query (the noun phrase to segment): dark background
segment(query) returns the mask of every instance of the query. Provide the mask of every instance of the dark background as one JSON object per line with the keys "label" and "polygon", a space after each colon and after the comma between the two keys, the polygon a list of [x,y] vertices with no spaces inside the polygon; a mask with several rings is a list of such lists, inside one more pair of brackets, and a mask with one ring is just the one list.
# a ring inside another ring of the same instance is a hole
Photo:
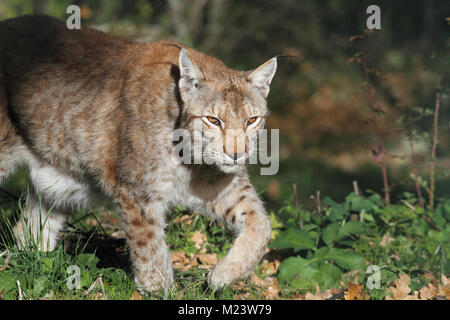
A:
{"label": "dark background", "polygon": [[[81,27],[91,27],[139,41],[167,39],[175,40],[220,58],[230,67],[243,70],[251,69],[279,53],[292,56],[279,60],[279,68],[272,84],[269,103],[272,114],[267,127],[280,129],[280,170],[276,176],[259,176],[257,168],[251,168],[252,179],[271,208],[277,208],[292,198],[292,184],[296,183],[302,206],[311,207],[313,203],[309,196],[318,191],[339,201],[353,189],[352,181],[357,180],[360,188],[367,193],[371,190],[381,193],[383,187],[381,174],[371,151],[376,142],[374,131],[368,119],[372,117],[364,84],[364,70],[360,64],[348,60],[359,52],[364,52],[368,66],[371,70],[370,80],[375,90],[375,103],[382,111],[377,119],[387,152],[388,175],[394,201],[405,191],[414,192],[414,183],[411,178],[410,145],[407,136],[415,129],[415,146],[419,170],[423,178],[427,179],[437,78],[441,76],[441,102],[439,118],[439,144],[437,150],[437,197],[449,197],[450,141],[448,128],[450,124],[448,63],[450,2],[446,1],[403,1],[295,0],[273,1],[226,0],[163,1],[141,0],[0,0],[0,20],[31,13],[43,13],[67,20],[66,8],[71,4],[80,5],[82,14]],[[363,39],[349,40],[352,36],[362,34],[366,27],[366,7],[376,3],[381,9],[381,29],[365,35]],[[18,190],[25,184],[26,176],[22,171],[8,182],[10,188]]]}

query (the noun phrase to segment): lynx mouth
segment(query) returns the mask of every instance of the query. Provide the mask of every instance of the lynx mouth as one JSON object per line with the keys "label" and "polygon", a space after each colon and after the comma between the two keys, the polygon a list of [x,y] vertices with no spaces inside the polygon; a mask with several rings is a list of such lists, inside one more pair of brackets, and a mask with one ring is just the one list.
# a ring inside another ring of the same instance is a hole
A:
{"label": "lynx mouth", "polygon": [[242,165],[233,163],[234,164],[219,164],[217,165],[220,170],[225,173],[233,173],[237,171]]}

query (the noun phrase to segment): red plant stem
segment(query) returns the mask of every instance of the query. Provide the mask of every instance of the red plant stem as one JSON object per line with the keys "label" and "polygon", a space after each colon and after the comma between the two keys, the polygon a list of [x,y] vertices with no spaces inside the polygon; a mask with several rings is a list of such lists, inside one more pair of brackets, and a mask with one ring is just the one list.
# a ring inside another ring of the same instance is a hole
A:
{"label": "red plant stem", "polygon": [[429,199],[429,209],[432,210],[434,209],[434,202],[435,180],[435,167],[436,149],[438,142],[438,119],[440,104],[440,91],[441,75],[439,74],[437,82],[437,90],[435,100],[435,105],[433,125],[433,129],[434,133],[432,143],[431,154],[430,165],[429,163],[430,169],[430,178]]}
{"label": "red plant stem", "polygon": [[390,193],[388,180],[387,173],[386,158],[386,154],[384,148],[382,139],[382,135],[378,127],[376,119],[377,113],[377,109],[375,105],[373,88],[370,85],[369,73],[369,69],[366,63],[365,57],[363,55],[362,60],[366,81],[366,88],[369,98],[369,106],[372,112],[373,117],[372,121],[375,133],[377,138],[378,148],[378,158],[380,159],[378,162],[382,172],[382,177],[383,179],[385,204],[388,206],[390,205]]}
{"label": "red plant stem", "polygon": [[419,203],[422,208],[424,207],[423,198],[422,194],[421,189],[418,178],[419,177],[418,172],[414,146],[414,143],[412,138],[412,136],[410,140],[411,152],[411,163],[414,176],[415,185],[418,198],[419,198]]}

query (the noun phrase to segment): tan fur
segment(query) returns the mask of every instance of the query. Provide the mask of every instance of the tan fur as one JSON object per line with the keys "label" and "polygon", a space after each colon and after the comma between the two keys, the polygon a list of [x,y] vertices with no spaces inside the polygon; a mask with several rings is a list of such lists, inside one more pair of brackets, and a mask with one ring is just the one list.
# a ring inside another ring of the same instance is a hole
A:
{"label": "tan fur", "polygon": [[[181,163],[173,160],[171,137],[175,129],[184,129],[193,134],[200,127],[213,142],[209,157],[214,158],[228,154],[244,154],[246,158],[255,149],[252,145],[258,129],[263,127],[268,112],[265,99],[277,64],[273,61],[261,71],[244,72],[228,69],[221,61],[189,48],[170,42],[134,43],[89,29],[69,30],[58,20],[43,16],[27,16],[0,22],[0,181],[22,163],[30,168],[33,190],[25,213],[34,221],[56,202],[47,225],[42,226],[50,241],[41,250],[51,250],[56,246],[58,232],[63,224],[63,217],[74,208],[87,206],[99,195],[109,196],[117,203],[129,242],[137,283],[144,291],[170,285],[174,280],[164,233],[166,211],[175,205],[180,204],[224,222],[237,232],[237,239],[227,256],[217,264],[207,278],[211,286],[219,287],[250,274],[257,264],[270,237],[271,226],[263,206],[249,180],[244,165],[230,164],[202,165]],[[187,67],[196,75],[193,79],[179,67],[184,47]],[[205,120],[206,115],[216,117],[224,122],[226,128],[219,128]],[[260,118],[258,125],[246,127],[246,120],[253,115]],[[44,198],[44,212],[39,212],[36,196],[39,192]],[[24,239],[24,226],[22,221],[16,228],[18,240]],[[238,148],[233,142],[236,138],[246,142]],[[226,129],[234,129],[230,140]]]}

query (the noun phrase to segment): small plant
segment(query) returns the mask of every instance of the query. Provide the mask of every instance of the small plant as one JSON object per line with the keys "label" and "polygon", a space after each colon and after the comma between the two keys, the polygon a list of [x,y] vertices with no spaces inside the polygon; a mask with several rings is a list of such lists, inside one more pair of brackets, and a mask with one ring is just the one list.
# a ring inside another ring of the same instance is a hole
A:
{"label": "small plant", "polygon": [[[300,211],[290,204],[282,208],[278,214],[277,229],[278,235],[271,244],[271,248],[278,250],[286,257],[280,264],[277,275],[280,284],[285,287],[294,288],[300,293],[315,291],[318,286],[322,290],[338,287],[342,281],[348,281],[352,277],[358,276],[363,286],[367,278],[366,269],[369,265],[377,265],[381,271],[381,288],[368,290],[373,299],[383,299],[389,295],[388,286],[402,274],[408,274],[418,287],[432,278],[439,279],[441,274],[450,274],[450,199],[439,203],[431,216],[431,224],[421,217],[425,210],[421,207],[415,207],[409,204],[414,195],[406,192],[403,201],[408,204],[386,206],[378,195],[374,195],[366,197],[352,192],[346,198],[344,202],[338,203],[327,197],[321,202],[323,213],[321,217],[316,213],[301,209]],[[302,215],[304,226],[303,230],[298,227],[298,215]],[[428,274],[428,278],[423,276]]]}

